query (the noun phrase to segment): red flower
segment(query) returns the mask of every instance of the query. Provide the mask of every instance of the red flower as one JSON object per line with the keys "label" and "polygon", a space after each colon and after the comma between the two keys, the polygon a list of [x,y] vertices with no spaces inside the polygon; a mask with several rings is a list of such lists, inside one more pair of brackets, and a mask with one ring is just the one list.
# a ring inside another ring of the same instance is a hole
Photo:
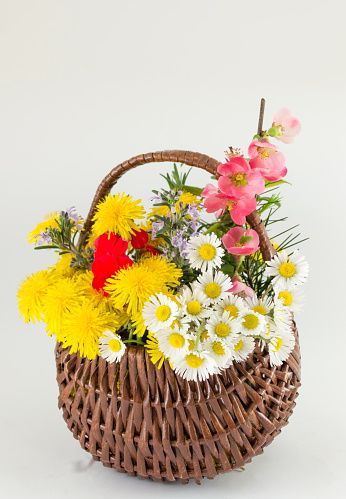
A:
{"label": "red flower", "polygon": [[134,235],[132,238],[131,243],[134,249],[141,249],[146,247],[149,239],[149,235],[148,234],[145,230],[142,229],[138,231],[134,231]]}
{"label": "red flower", "polygon": [[95,258],[102,255],[107,254],[115,256],[124,254],[128,247],[128,242],[120,237],[118,234],[110,233],[106,233],[96,238],[94,244],[96,249]]}
{"label": "red flower", "polygon": [[145,250],[149,252],[151,255],[155,256],[161,254],[151,245],[146,245]]}
{"label": "red flower", "polygon": [[106,233],[98,237],[95,242],[96,251],[94,257],[94,261],[91,267],[94,277],[92,284],[93,288],[100,292],[103,291],[106,296],[109,294],[103,290],[107,279],[116,273],[120,269],[133,264],[133,262],[125,253],[128,247],[128,242],[122,239],[119,235],[112,233]]}

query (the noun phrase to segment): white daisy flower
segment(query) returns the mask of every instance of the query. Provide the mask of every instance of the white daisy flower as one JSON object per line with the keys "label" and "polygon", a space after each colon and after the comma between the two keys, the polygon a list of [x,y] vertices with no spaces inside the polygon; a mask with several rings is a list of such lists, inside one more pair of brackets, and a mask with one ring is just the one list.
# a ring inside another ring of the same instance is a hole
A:
{"label": "white daisy flower", "polygon": [[253,311],[258,313],[262,315],[267,315],[270,313],[274,306],[274,304],[271,298],[267,296],[263,298],[258,298],[257,296],[251,297],[253,298],[247,297],[245,300],[246,305]]}
{"label": "white daisy flower", "polygon": [[265,275],[270,276],[274,276],[273,283],[274,289],[275,291],[288,290],[294,290],[295,286],[303,284],[306,280],[308,275],[309,266],[304,257],[300,255],[297,249],[290,257],[285,251],[283,251],[274,256],[267,264]]}
{"label": "white daisy flower", "polygon": [[255,336],[261,335],[265,328],[266,320],[264,316],[258,313],[248,309],[244,310],[240,313],[239,320],[239,332],[246,336],[250,335]]}
{"label": "white daisy flower", "polygon": [[191,321],[199,323],[205,318],[210,315],[210,310],[207,308],[210,304],[210,300],[199,290],[195,288],[192,292],[187,286],[177,298],[183,309],[180,320],[183,322],[191,322]]}
{"label": "white daisy flower", "polygon": [[224,254],[224,250],[222,247],[221,242],[214,233],[204,235],[198,235],[190,238],[187,247],[187,257],[193,269],[198,269],[205,272],[221,266],[221,258]]}
{"label": "white daisy flower", "polygon": [[111,363],[114,362],[119,362],[125,351],[126,347],[119,335],[108,330],[104,332],[102,336],[99,339],[99,348],[101,357]]}
{"label": "white daisy flower", "polygon": [[239,362],[243,361],[247,359],[250,353],[252,353],[255,347],[255,341],[252,337],[246,336],[239,334],[235,342],[231,347],[232,354],[233,360]]}
{"label": "white daisy flower", "polygon": [[277,327],[279,332],[290,332],[292,325],[292,314],[287,308],[283,306],[283,300],[281,299],[276,300],[273,312],[273,318],[274,322]]}
{"label": "white daisy flower", "polygon": [[157,293],[159,294],[150,296],[149,301],[145,302],[142,313],[143,320],[145,325],[149,330],[150,332],[154,333],[171,325],[178,315],[178,306],[168,297],[161,293]]}
{"label": "white daisy flower", "polygon": [[289,291],[288,289],[284,289],[277,293],[277,299],[281,299],[283,307],[292,312],[296,313],[301,311],[304,303],[304,294],[299,287]]}
{"label": "white daisy flower", "polygon": [[215,276],[211,271],[205,273],[200,276],[195,284],[196,289],[200,289],[210,300],[211,303],[216,303],[223,299],[227,297],[226,291],[230,290],[232,286],[232,282],[230,278],[222,272],[220,271],[215,272]]}
{"label": "white daisy flower", "polygon": [[190,336],[186,333],[178,328],[166,328],[155,333],[155,336],[158,341],[158,347],[161,352],[168,358],[172,358],[174,363],[175,359],[183,356],[186,354],[189,348],[189,342]]}
{"label": "white daisy flower", "polygon": [[276,335],[270,340],[269,347],[270,364],[273,366],[280,366],[288,358],[294,347],[295,343],[295,339],[293,333],[287,333],[283,334],[281,333]]}
{"label": "white daisy flower", "polygon": [[237,333],[240,331],[239,320],[235,319],[229,317],[229,313],[226,311],[221,315],[216,312],[212,314],[206,324],[206,328],[211,338],[214,336],[223,340],[224,340],[227,345],[231,345],[235,341]]}
{"label": "white daisy flower", "polygon": [[170,326],[170,328],[174,329],[178,329],[177,328],[185,333],[187,333],[189,330],[189,323],[182,320],[184,316],[180,313],[182,310],[182,308],[179,308],[179,313]]}
{"label": "white daisy flower", "polygon": [[209,355],[215,362],[218,368],[222,369],[228,367],[232,362],[232,353],[230,347],[220,338],[215,336],[205,341],[203,345],[203,349],[207,350]]}
{"label": "white daisy flower", "polygon": [[229,293],[227,297],[220,302],[215,306],[216,311],[221,315],[222,315],[224,311],[228,312],[230,318],[236,319],[242,311],[246,309],[245,301],[240,297]]}
{"label": "white daisy flower", "polygon": [[260,341],[260,345],[262,349],[266,348],[268,344],[268,340],[270,340],[273,336],[279,332],[277,327],[275,323],[272,318],[268,317],[265,317],[265,326],[263,330],[260,335],[261,339]]}
{"label": "white daisy flower", "polygon": [[177,374],[181,376],[185,379],[194,381],[207,379],[210,375],[218,373],[219,371],[215,361],[210,357],[209,353],[204,350],[200,351],[193,350],[188,352],[183,358],[174,360],[174,368]]}

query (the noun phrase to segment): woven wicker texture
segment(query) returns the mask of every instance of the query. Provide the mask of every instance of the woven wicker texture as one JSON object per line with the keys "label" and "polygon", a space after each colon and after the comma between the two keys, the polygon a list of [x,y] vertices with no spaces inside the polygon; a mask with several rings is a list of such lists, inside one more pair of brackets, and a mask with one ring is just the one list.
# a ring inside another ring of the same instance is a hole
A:
{"label": "woven wicker texture", "polygon": [[[261,351],[259,344],[246,362],[237,363],[202,382],[188,382],[173,372],[166,360],[161,370],[154,366],[144,348],[129,347],[119,363],[110,364],[101,358],[90,361],[57,345],[56,350],[57,378],[59,389],[59,404],[68,427],[83,448],[104,465],[129,474],[156,481],[180,481],[186,484],[190,478],[199,483],[203,477],[212,478],[217,475],[241,467],[263,451],[287,422],[292,412],[300,383],[300,356],[297,332],[294,325],[296,344],[291,356],[279,367],[270,367],[268,351]],[[199,167],[215,175],[219,162],[205,155],[186,151],[165,151],[137,156],[115,167],[99,185],[83,230],[90,231],[95,207],[110,191],[117,181],[126,171],[149,162],[173,161]],[[248,223],[259,235],[263,258],[268,261],[275,253],[263,223],[256,211],[247,216]]]}
{"label": "woven wicker texture", "polygon": [[109,364],[101,358],[90,361],[57,346],[56,350],[57,376],[60,391],[59,404],[68,427],[83,448],[104,465],[129,474],[158,481],[169,480],[179,480],[184,483],[193,478],[198,484],[203,477],[210,478],[243,466],[266,447],[287,423],[292,412],[300,383],[300,359],[298,341],[294,350],[288,360],[281,367],[270,367],[268,353],[263,353],[258,347],[246,362],[235,363],[229,368],[203,382],[186,381],[174,373],[166,360],[161,370],[154,365],[143,347],[129,347],[119,364]]}

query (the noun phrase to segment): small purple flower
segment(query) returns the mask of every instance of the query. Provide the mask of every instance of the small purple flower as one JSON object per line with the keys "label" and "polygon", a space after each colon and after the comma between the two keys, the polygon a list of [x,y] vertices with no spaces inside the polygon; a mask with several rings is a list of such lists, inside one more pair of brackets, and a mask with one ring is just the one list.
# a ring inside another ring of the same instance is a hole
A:
{"label": "small purple flower", "polygon": [[83,222],[82,217],[77,214],[76,208],[75,206],[71,206],[66,212],[66,213],[70,220],[73,220],[75,223],[75,227],[77,230],[78,231],[82,230],[83,224]]}
{"label": "small purple flower", "polygon": [[199,218],[199,215],[197,209],[197,205],[189,205],[188,210],[187,209],[188,215],[190,215],[195,220]]}
{"label": "small purple flower", "polygon": [[161,230],[164,226],[164,222],[162,221],[158,221],[160,222],[156,222],[152,223],[152,239],[155,239],[157,232]]}
{"label": "small purple flower", "polygon": [[39,236],[36,241],[36,245],[38,246],[47,245],[51,245],[52,243],[52,239],[50,235],[49,234],[45,232],[41,232],[39,235]]}
{"label": "small purple flower", "polygon": [[158,196],[152,196],[154,197],[150,198],[150,201],[155,201],[157,203],[162,203],[163,201],[161,195],[156,195]]}
{"label": "small purple flower", "polygon": [[193,232],[192,236],[196,235],[197,231],[197,227],[198,225],[197,221],[193,220],[192,221],[188,223],[188,225],[193,231]]}
{"label": "small purple flower", "polygon": [[179,248],[180,254],[183,258],[184,257],[186,256],[188,252],[187,247],[187,240],[185,239],[183,239],[181,244]]}
{"label": "small purple flower", "polygon": [[171,241],[173,246],[179,248],[182,243],[183,239],[182,238],[183,231],[179,230],[181,231],[177,231],[176,235],[172,237],[172,239]]}

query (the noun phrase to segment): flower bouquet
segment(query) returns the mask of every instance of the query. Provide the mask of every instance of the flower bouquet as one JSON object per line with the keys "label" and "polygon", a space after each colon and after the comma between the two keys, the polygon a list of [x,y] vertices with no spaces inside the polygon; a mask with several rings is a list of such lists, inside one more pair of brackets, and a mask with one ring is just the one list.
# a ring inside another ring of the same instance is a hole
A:
{"label": "flower bouquet", "polygon": [[[288,421],[300,383],[300,355],[293,314],[301,309],[303,299],[300,287],[307,279],[308,265],[298,251],[291,250],[299,237],[290,229],[268,236],[267,231],[285,218],[277,216],[282,201],[278,191],[287,172],[284,155],[270,141],[272,137],[290,144],[300,128],[299,122],[285,108],[276,114],[270,128],[262,132],[263,101],[259,129],[249,146],[247,158],[239,150],[230,148],[223,164],[202,154],[185,151],[167,151],[137,156],[113,169],[100,185],[85,222],[74,209],[49,214],[27,237],[37,250],[52,249],[58,253],[56,265],[31,275],[23,282],[18,292],[19,310],[25,321],[45,321],[47,334],[55,337],[59,403],[68,426],[83,447],[106,466],[144,478],[186,482],[192,477],[196,481],[241,467],[262,451]],[[110,194],[110,190],[125,171],[145,163],[173,161],[172,174],[162,175],[167,185],[159,190],[153,190],[152,207],[147,214],[140,201],[125,193]],[[188,173],[178,163],[204,169],[212,174],[215,183],[197,187],[188,185]]]}

